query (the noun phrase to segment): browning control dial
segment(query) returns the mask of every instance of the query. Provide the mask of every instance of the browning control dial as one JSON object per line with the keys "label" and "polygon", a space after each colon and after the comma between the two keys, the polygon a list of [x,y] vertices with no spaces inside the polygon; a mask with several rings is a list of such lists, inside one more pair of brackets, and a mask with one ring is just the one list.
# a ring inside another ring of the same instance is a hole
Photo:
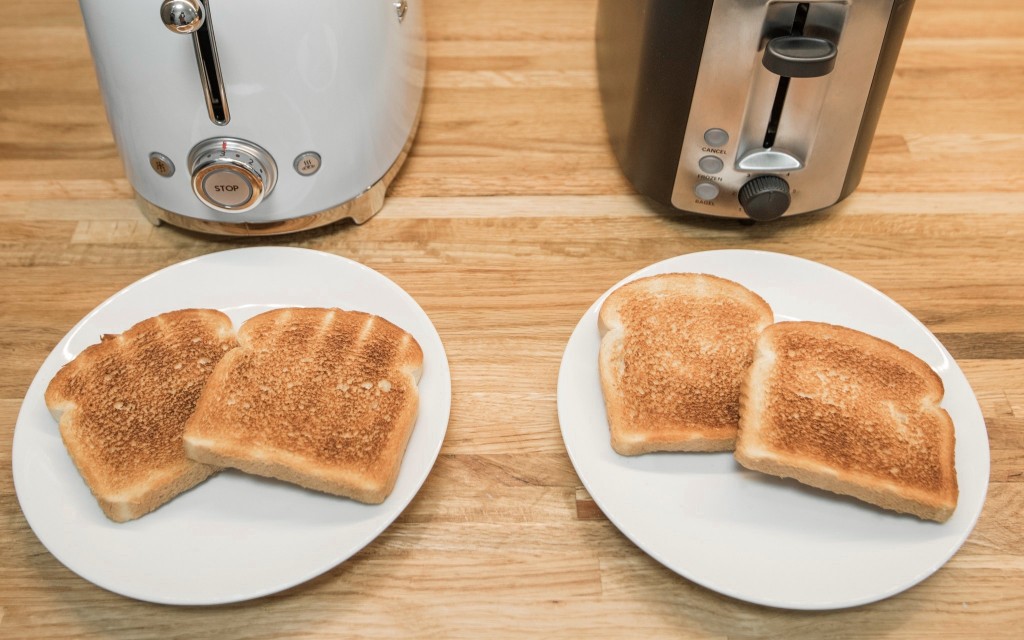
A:
{"label": "browning control dial", "polygon": [[206,205],[218,211],[230,213],[238,213],[251,210],[270,194],[276,184],[277,172],[275,163],[268,152],[254,143],[234,138],[215,138],[198,143],[189,154],[189,165],[192,177],[192,188],[198,198]]}
{"label": "browning control dial", "polygon": [[764,175],[756,177],[744,184],[739,193],[739,201],[744,211],[750,218],[760,221],[767,221],[774,220],[782,216],[790,206],[791,200],[789,185],[783,178],[773,175]]}

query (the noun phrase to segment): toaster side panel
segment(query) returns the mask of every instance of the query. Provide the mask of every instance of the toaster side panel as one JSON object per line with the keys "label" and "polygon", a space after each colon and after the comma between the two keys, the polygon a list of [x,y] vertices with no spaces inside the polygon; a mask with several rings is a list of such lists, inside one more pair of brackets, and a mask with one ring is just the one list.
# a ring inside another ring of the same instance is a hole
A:
{"label": "toaster side panel", "polygon": [[879,118],[914,5],[914,0],[895,0],[869,93],[865,110],[849,166],[849,170],[840,195],[840,201],[850,195],[857,187],[862,177]]}
{"label": "toaster side panel", "polygon": [[599,0],[596,45],[600,90],[606,125],[613,150],[625,175],[640,193],[670,205],[681,147],[705,41],[713,0]]}

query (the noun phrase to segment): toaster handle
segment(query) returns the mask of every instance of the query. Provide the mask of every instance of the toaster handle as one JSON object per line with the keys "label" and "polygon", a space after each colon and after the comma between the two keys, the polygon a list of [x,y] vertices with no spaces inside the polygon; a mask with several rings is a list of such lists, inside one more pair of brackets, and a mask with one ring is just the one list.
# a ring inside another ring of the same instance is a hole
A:
{"label": "toaster handle", "polygon": [[787,35],[773,38],[767,44],[762,61],[764,67],[779,76],[795,78],[811,78],[825,76],[833,70],[837,53],[837,46],[829,40],[815,37]]}
{"label": "toaster handle", "polygon": [[190,34],[201,28],[205,21],[205,9],[203,4],[197,0],[163,0],[160,9],[160,17],[166,27],[174,33]]}

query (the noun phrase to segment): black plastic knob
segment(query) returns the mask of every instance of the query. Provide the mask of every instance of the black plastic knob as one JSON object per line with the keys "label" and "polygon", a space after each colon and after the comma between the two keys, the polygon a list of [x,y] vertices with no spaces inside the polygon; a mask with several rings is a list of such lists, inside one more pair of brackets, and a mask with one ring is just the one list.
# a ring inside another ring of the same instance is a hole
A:
{"label": "black plastic knob", "polygon": [[782,36],[771,39],[767,44],[762,61],[764,68],[780,76],[796,78],[808,78],[825,76],[833,70],[837,53],[837,46],[830,41],[822,38],[802,36]]}
{"label": "black plastic knob", "polygon": [[791,201],[789,186],[785,180],[775,175],[766,175],[756,177],[744,184],[739,193],[739,201],[744,211],[750,218],[760,221],[769,221],[781,217],[789,208]]}

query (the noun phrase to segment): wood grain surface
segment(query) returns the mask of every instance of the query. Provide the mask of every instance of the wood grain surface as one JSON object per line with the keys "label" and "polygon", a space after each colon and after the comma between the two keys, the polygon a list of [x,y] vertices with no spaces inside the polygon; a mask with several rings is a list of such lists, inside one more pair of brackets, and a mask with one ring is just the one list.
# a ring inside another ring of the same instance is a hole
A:
{"label": "wood grain surface", "polygon": [[[860,189],[831,211],[758,225],[677,214],[635,195],[617,167],[604,135],[594,64],[595,0],[431,0],[426,3],[429,43],[428,84],[419,136],[381,214],[362,227],[346,223],[279,239],[217,239],[150,225],[138,214],[107,124],[77,4],[74,0],[4,1],[0,31],[0,545],[0,637],[221,638],[392,637],[881,637],[1020,638],[1024,621],[1024,169],[1024,4],[999,0],[932,0],[917,2]],[[175,608],[132,601],[94,586],[66,569],[39,542],[22,517],[11,478],[11,443],[19,406],[38,367],[60,338],[96,304],[146,274],[184,259],[228,248],[272,244],[308,247],[344,255],[382,272],[410,292],[432,318],[449,352],[454,396],[448,434],[435,469],[412,504],[383,535],[350,560],[301,586],[253,602],[206,608]],[[595,506],[572,468],[560,436],[555,395],[559,360],[574,325],[592,302],[617,280],[653,262],[691,251],[754,247],[800,256],[838,268],[880,289],[918,317],[954,354],[977,394],[989,431],[992,467],[987,503],[972,536],[945,567],[916,587],[879,603],[842,611],[809,613],[769,609],[721,596],[672,573],[624,538]]]}

